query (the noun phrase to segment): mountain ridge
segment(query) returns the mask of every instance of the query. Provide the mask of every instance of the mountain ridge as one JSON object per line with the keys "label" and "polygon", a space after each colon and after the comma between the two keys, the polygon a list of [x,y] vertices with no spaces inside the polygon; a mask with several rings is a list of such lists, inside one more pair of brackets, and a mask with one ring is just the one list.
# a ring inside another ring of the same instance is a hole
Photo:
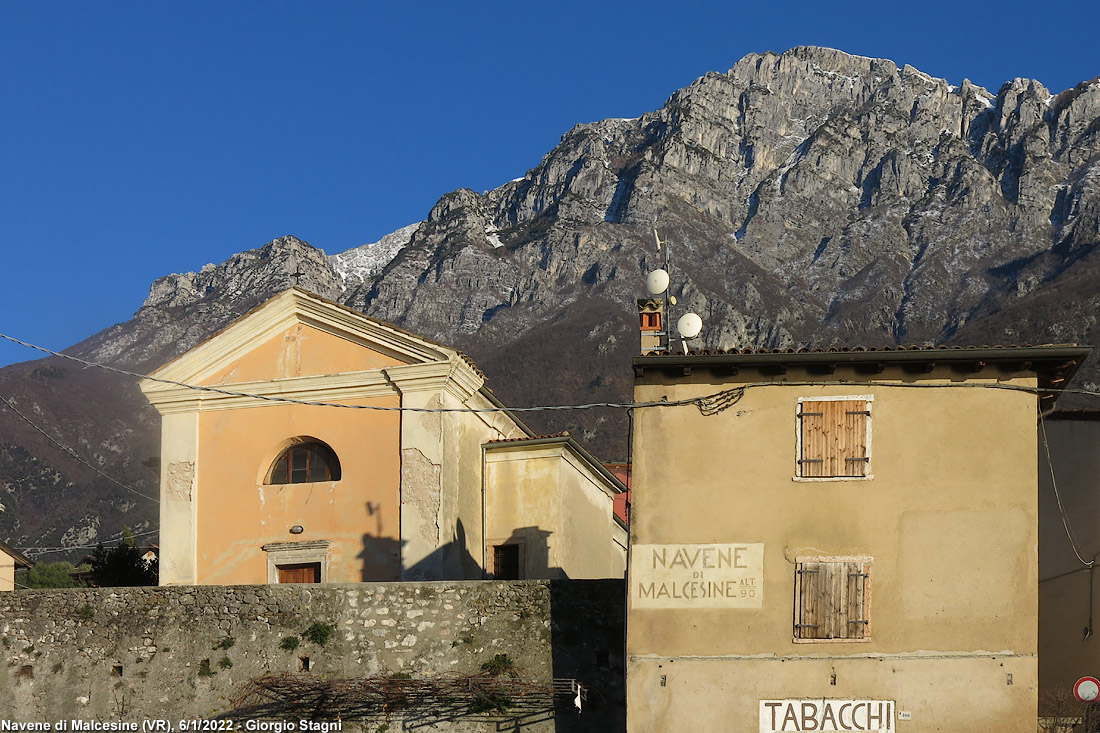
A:
{"label": "mountain ridge", "polygon": [[[705,320],[697,348],[1092,342],[1100,298],[1100,84],[1094,78],[1055,95],[1034,79],[1011,79],[994,94],[965,80],[956,86],[905,65],[812,47],[748,55],[725,72],[709,72],[671,95],[661,108],[634,118],[577,124],[525,175],[484,193],[463,189],[443,194],[424,219],[374,243],[331,256],[289,235],[195,272],[159,277],[135,317],[72,346],[74,356],[146,372],[190,348],[281,289],[296,285],[470,353],[505,404],[517,406],[627,401],[631,390],[629,359],[639,349],[635,299],[644,295],[644,274],[659,264],[652,242],[655,225],[672,249],[673,295]],[[119,422],[106,441],[128,455],[127,478],[155,493],[156,415],[132,395],[116,402],[127,414],[77,409],[51,423],[67,441],[96,433],[104,415]],[[55,474],[77,495],[91,480],[20,426],[0,410],[0,484],[0,503],[11,505],[15,489]],[[83,371],[50,360],[0,369],[0,384],[24,404],[63,410],[51,387],[107,389]],[[628,458],[625,416],[618,410],[532,415],[532,426],[547,433],[567,428],[606,461]],[[92,519],[69,512],[50,525],[37,498],[0,515],[0,535],[15,538],[17,546],[87,535]],[[1093,389],[1100,380],[1100,365],[1085,364],[1076,383]],[[38,368],[62,369],[61,383],[32,373]],[[103,513],[123,506],[103,487]],[[92,450],[113,467],[111,450]]]}

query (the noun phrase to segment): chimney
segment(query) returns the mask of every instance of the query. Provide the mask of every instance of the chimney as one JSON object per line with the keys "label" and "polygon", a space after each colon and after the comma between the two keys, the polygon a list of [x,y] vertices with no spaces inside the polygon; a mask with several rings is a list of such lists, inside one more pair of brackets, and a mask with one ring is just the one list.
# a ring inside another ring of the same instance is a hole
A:
{"label": "chimney", "polygon": [[666,335],[666,302],[664,298],[637,299],[640,334],[640,353],[661,352],[668,350],[663,344],[668,342],[662,338]]}

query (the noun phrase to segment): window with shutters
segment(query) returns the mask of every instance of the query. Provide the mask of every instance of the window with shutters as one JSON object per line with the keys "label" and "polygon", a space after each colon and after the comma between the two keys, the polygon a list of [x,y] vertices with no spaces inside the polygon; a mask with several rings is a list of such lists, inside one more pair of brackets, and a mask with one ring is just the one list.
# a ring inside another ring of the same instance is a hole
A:
{"label": "window with shutters", "polygon": [[868,396],[846,397],[800,398],[798,402],[797,425],[798,450],[796,479],[871,479],[871,430],[872,398]]}
{"label": "window with shutters", "polygon": [[796,562],[794,640],[799,641],[827,640],[836,641],[857,641],[870,639],[870,571],[871,563],[869,558],[814,558]]}

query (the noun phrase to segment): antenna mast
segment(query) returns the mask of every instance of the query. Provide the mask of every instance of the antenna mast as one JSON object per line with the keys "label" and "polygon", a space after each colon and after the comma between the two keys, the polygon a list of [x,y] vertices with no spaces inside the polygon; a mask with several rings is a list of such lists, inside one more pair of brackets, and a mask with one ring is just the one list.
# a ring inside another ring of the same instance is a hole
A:
{"label": "antenna mast", "polygon": [[[673,346],[671,334],[672,306],[677,306],[677,298],[670,292],[671,278],[671,247],[667,241],[662,241],[655,226],[653,232],[655,243],[659,254],[663,254],[663,267],[649,272],[646,278],[646,285],[650,298],[638,300],[641,335],[641,348],[643,353],[648,352],[662,354],[672,353]],[[701,330],[702,322],[698,315],[688,312],[677,322],[677,329],[682,341],[685,353],[687,353],[687,340],[696,337]],[[666,293],[668,297],[659,297]]]}

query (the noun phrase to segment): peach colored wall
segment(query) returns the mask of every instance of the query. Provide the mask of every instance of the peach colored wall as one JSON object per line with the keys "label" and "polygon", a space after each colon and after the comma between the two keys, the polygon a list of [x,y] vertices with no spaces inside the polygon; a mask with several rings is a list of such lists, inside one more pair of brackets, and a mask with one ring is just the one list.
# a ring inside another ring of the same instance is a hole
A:
{"label": "peach colored wall", "polygon": [[[399,413],[292,405],[275,405],[257,408],[203,412],[199,419],[199,461],[197,481],[197,584],[242,584],[267,582],[267,555],[261,548],[265,543],[319,540],[331,540],[327,582],[347,582],[395,580],[399,572],[399,500],[400,496]],[[326,442],[340,458],[342,474],[340,481],[281,485],[263,485],[267,470],[291,438],[307,436]],[[355,402],[398,407],[397,396]],[[288,529],[295,524],[305,527],[303,534],[291,535]]]}
{"label": "peach colored wall", "polygon": [[281,333],[250,349],[249,352],[199,383],[206,385],[234,383],[311,375],[321,375],[370,370],[401,364],[398,360],[308,325],[296,324]]}

